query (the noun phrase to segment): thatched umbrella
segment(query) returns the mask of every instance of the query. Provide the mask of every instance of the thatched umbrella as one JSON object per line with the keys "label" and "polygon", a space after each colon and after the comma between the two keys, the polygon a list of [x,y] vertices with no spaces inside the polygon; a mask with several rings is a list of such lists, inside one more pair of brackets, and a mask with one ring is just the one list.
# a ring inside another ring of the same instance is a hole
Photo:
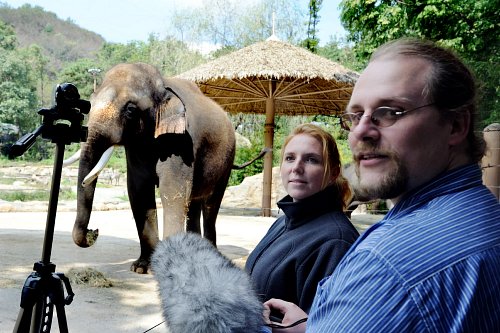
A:
{"label": "thatched umbrella", "polygon": [[[178,77],[194,81],[198,84],[203,92],[217,102],[229,113],[261,113],[266,115],[264,134],[266,147],[273,148],[274,126],[274,118],[276,114],[285,115],[314,115],[319,114],[336,115],[343,111],[348,101],[358,74],[334,62],[303,49],[281,41],[272,36],[265,41],[253,44],[178,75]],[[262,212],[263,216],[270,216],[272,175],[272,151],[264,157]]]}

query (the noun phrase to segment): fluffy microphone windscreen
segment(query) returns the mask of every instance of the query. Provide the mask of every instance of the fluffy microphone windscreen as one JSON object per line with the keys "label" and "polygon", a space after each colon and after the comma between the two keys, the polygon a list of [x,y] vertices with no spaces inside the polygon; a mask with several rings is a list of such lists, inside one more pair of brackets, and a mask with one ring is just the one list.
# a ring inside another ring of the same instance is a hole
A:
{"label": "fluffy microphone windscreen", "polygon": [[262,314],[263,306],[254,291],[248,274],[236,266],[216,249],[209,241],[194,233],[179,233],[159,242],[153,254],[151,263],[154,276],[158,283],[163,315],[167,325],[172,333],[247,333],[259,332],[264,323]]}

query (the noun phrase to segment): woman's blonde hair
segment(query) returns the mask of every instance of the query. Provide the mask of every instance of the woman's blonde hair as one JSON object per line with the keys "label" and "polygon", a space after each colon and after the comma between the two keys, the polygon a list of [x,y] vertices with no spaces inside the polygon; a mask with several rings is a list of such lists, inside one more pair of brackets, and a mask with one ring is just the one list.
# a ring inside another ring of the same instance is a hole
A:
{"label": "woman's blonde hair", "polygon": [[296,127],[285,139],[281,149],[281,164],[283,161],[285,148],[292,138],[300,134],[306,134],[316,139],[321,144],[324,170],[322,185],[322,189],[323,189],[330,185],[330,179],[337,174],[334,185],[337,187],[342,207],[344,211],[348,206],[352,198],[352,192],[347,179],[342,176],[342,168],[340,160],[340,156],[336,142],[332,135],[316,125],[310,123],[306,123]]}

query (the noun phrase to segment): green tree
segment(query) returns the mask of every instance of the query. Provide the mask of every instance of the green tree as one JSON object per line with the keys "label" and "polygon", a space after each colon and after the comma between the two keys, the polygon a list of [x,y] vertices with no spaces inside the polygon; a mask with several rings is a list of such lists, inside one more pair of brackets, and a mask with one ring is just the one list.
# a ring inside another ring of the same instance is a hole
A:
{"label": "green tree", "polygon": [[32,75],[32,81],[37,83],[38,98],[40,106],[45,106],[46,101],[50,101],[52,96],[48,95],[52,92],[46,87],[50,83],[49,76],[52,74],[48,68],[49,60],[43,53],[43,49],[37,44],[33,44],[28,47],[21,50],[23,57],[30,66]]}
{"label": "green tree", "polygon": [[362,59],[367,59],[376,48],[386,41],[405,36],[421,37],[433,40],[444,46],[452,48],[464,58],[475,72],[481,87],[481,93],[482,101],[480,105],[481,114],[486,124],[492,121],[500,121],[500,107],[498,94],[500,65],[500,36],[498,32],[500,27],[500,7],[498,1],[482,0],[431,0],[427,1],[417,0],[402,1],[384,0],[342,0],[341,5],[341,20],[348,33],[347,37],[349,41],[354,42],[356,54]]}
{"label": "green tree", "polygon": [[93,67],[101,68],[105,71],[109,69],[116,64],[130,62],[148,62],[149,58],[151,41],[155,37],[150,35],[150,41],[146,42],[138,41],[131,41],[126,44],[110,43],[105,43],[99,51],[97,55],[97,66],[95,62]]}
{"label": "green tree", "polygon": [[200,52],[190,49],[187,44],[168,35],[164,40],[150,39],[150,47],[149,62],[158,68],[166,76],[172,76],[183,72],[205,62],[206,60]]}
{"label": "green tree", "polygon": [[343,41],[333,38],[323,46],[318,47],[317,54],[326,58],[330,60],[338,63],[352,70],[356,71],[360,71],[364,68],[366,64],[366,60],[361,60],[357,58],[353,47]]}
{"label": "green tree", "polygon": [[17,50],[17,38],[13,29],[9,26],[0,21],[0,62],[3,66],[0,66],[0,122],[5,122],[18,126],[21,132],[25,133],[29,130],[36,124],[35,117],[26,115],[35,112],[36,102],[36,89],[34,84],[31,79],[32,78],[30,65],[25,62],[25,58],[22,53]]}
{"label": "green tree", "polygon": [[[29,65],[17,50],[7,51],[0,49],[0,63],[3,63],[0,67],[0,122],[16,125],[19,129],[21,135],[31,132],[37,128],[41,122],[41,117],[38,115],[36,87],[36,82],[32,81],[31,69]],[[32,148],[25,152],[23,158],[39,160],[48,156],[48,144],[42,140],[37,140]]]}
{"label": "green tree", "polygon": [[33,114],[36,114],[36,89],[34,85],[30,80],[30,68],[19,58],[17,53],[13,52],[0,51],[0,62],[3,64],[0,67],[0,122],[4,122],[13,124],[19,127],[21,131],[25,133],[33,128],[38,122],[37,117],[33,117]]}
{"label": "green tree", "polygon": [[17,38],[14,31],[12,27],[6,24],[2,21],[0,21],[0,49],[8,50],[12,51],[13,50],[17,47]]}
{"label": "green tree", "polygon": [[64,83],[66,82],[74,84],[77,88],[79,92],[82,99],[89,99],[93,91],[93,78],[89,70],[89,69],[97,67],[95,65],[95,61],[91,59],[86,59],[84,58],[77,61],[71,63],[64,67],[58,76],[58,83]]}
{"label": "green tree", "polygon": [[319,12],[322,4],[322,0],[309,0],[309,18],[307,28],[307,36],[306,40],[301,44],[313,53],[317,53],[317,49],[319,42],[317,35],[317,25],[320,19]]}

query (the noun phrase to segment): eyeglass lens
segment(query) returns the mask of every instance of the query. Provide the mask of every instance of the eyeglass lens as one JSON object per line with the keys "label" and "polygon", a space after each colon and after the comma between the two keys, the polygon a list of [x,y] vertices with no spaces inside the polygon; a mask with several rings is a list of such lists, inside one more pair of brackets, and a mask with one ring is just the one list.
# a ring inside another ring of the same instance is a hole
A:
{"label": "eyeglass lens", "polygon": [[[370,115],[370,119],[375,126],[384,127],[391,126],[395,122],[397,118],[396,113],[398,110],[393,108],[387,107],[379,107]],[[344,129],[349,130],[358,125],[360,121],[364,114],[358,113],[349,113],[341,115],[341,121]]]}

